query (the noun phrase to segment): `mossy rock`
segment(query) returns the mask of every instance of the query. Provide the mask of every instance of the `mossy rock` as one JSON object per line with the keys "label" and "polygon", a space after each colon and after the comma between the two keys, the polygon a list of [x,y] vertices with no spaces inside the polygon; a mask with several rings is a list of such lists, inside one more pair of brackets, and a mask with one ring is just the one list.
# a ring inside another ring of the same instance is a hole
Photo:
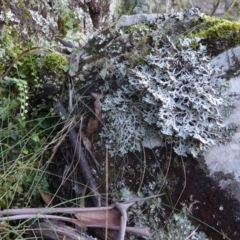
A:
{"label": "mossy rock", "polygon": [[240,21],[231,21],[223,19],[215,18],[217,17],[204,16],[199,24],[199,25],[196,26],[197,30],[196,30],[189,36],[194,37],[199,37],[203,39],[202,42],[203,44],[207,45],[209,54],[213,55],[217,55],[224,51],[228,50],[229,48],[236,47],[240,42]]}
{"label": "mossy rock", "polygon": [[63,68],[68,65],[67,59],[62,55],[56,52],[49,51],[44,49],[41,49],[33,51],[28,52],[16,62],[15,62],[8,75],[11,77],[19,78],[27,81],[29,89],[30,98],[39,98],[39,100],[49,100],[57,97],[61,92],[63,88],[64,84],[66,80],[66,75]]}

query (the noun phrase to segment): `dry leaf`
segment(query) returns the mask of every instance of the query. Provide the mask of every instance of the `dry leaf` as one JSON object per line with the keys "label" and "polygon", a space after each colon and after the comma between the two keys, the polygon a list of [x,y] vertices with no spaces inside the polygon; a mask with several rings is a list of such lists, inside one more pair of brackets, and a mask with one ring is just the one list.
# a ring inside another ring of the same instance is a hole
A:
{"label": "dry leaf", "polygon": [[88,123],[87,129],[86,132],[86,136],[88,136],[94,132],[98,127],[99,120],[97,119],[92,118],[94,117],[90,117]]}
{"label": "dry leaf", "polygon": [[106,211],[108,211],[108,225],[109,227],[114,226],[119,227],[120,225],[121,214],[120,213],[118,209],[112,208],[113,209],[105,210],[99,210],[82,212],[76,213],[75,216],[80,220],[79,223],[81,226],[94,227],[102,227],[104,228],[106,224],[106,215],[107,217]]}
{"label": "dry leaf", "polygon": [[[106,219],[107,215],[108,215],[107,223],[108,229],[118,230],[122,230],[120,228],[120,223],[122,215],[121,214],[116,208],[114,208],[107,210],[109,212],[106,215],[106,210],[98,210],[86,212],[80,212],[76,214],[75,214],[78,219],[72,219],[72,222],[77,225],[81,227],[94,227],[105,228],[106,226]],[[130,233],[136,234],[140,236],[144,236],[149,237],[150,235],[148,228],[144,227],[126,227],[126,231]]]}
{"label": "dry leaf", "polygon": [[101,109],[102,105],[100,101],[100,100],[102,97],[102,95],[98,93],[91,93],[91,95],[95,98],[94,105],[94,109],[96,117],[97,118],[90,117],[90,119],[89,119],[87,128],[86,132],[86,136],[88,136],[94,132],[98,127],[99,121],[101,118],[102,114]]}
{"label": "dry leaf", "polygon": [[52,201],[52,197],[48,194],[46,194],[40,191],[40,194],[45,204],[49,206],[50,205]]}
{"label": "dry leaf", "polygon": [[89,153],[93,159],[97,166],[98,168],[99,164],[95,158],[94,153],[92,151],[92,145],[88,138],[83,134],[82,135],[82,142],[85,148]]}
{"label": "dry leaf", "polygon": [[88,138],[83,134],[85,133],[82,133],[82,137],[81,135],[82,139],[82,141],[85,148],[85,149],[91,153],[92,145]]}
{"label": "dry leaf", "polygon": [[80,202],[80,206],[81,208],[85,208],[85,199],[86,191],[88,187],[89,186],[85,185],[82,191]]}
{"label": "dry leaf", "polygon": [[100,121],[101,117],[101,114],[102,116],[101,111],[102,105],[100,101],[100,100],[102,97],[102,95],[98,93],[91,93],[91,95],[95,98],[94,107],[95,113],[97,117]]}

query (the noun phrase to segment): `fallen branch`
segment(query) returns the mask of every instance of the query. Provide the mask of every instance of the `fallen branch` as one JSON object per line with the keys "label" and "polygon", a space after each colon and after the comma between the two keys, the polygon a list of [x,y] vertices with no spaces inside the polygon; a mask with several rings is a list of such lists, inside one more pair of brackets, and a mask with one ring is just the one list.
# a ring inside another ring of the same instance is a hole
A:
{"label": "fallen branch", "polygon": [[[34,236],[39,236],[39,237],[53,240],[60,239],[75,240],[80,238],[79,231],[78,231],[74,228],[69,226],[62,222],[53,220],[46,220],[39,222],[39,221],[34,223],[29,226],[29,228],[25,229],[25,232],[32,232]],[[81,232],[81,240],[93,240],[96,239],[87,235],[82,232]]]}
{"label": "fallen branch", "polygon": [[[108,229],[119,230],[118,240],[123,240],[126,232],[132,233],[141,236],[149,237],[150,233],[146,227],[126,227],[127,219],[127,211],[128,207],[138,201],[146,200],[151,198],[155,198],[160,196],[164,194],[160,194],[144,198],[134,198],[128,201],[120,203],[115,203],[115,206],[105,207],[81,208],[34,208],[16,209],[12,209],[4,210],[0,211],[0,216],[7,216],[5,217],[0,217],[0,221],[10,221],[24,219],[52,219],[61,220],[67,222],[73,223],[81,227],[90,227],[105,228],[107,220]],[[62,213],[75,214],[78,219],[60,216],[52,215],[51,214]],[[108,215],[106,220],[106,211],[108,211]]]}
{"label": "fallen branch", "polygon": [[[52,215],[37,214],[26,214],[22,215],[19,215],[7,217],[4,217],[0,218],[0,221],[10,221],[26,219],[30,220],[37,219],[53,219],[67,222],[72,223],[80,227],[86,227],[99,228],[103,228],[105,227],[105,223],[100,224],[102,223],[88,224],[84,225],[83,222],[83,220],[80,220],[72,218],[65,217]],[[144,227],[126,227],[126,231],[130,233],[135,234],[141,236],[149,237],[150,235],[148,228]],[[109,224],[108,229],[115,230],[120,230],[120,226],[110,225]]]}
{"label": "fallen branch", "polygon": [[[72,146],[75,152],[75,157],[78,161],[78,165],[83,175],[83,177],[86,183],[93,192],[94,194],[93,198],[94,206],[99,207],[101,206],[101,197],[97,190],[96,184],[95,183],[94,178],[88,164],[83,151],[81,147],[81,143],[78,139],[78,136],[74,129],[70,129],[68,134]],[[65,109],[60,101],[58,101],[55,105],[54,109],[56,113],[68,119],[68,115]]]}
{"label": "fallen branch", "polygon": [[127,218],[128,220],[127,213],[127,209],[135,203],[133,202],[129,202],[127,203],[115,203],[115,205],[120,212],[122,216],[121,215],[120,229],[118,237],[118,240],[124,240],[125,238],[125,234],[127,230]]}

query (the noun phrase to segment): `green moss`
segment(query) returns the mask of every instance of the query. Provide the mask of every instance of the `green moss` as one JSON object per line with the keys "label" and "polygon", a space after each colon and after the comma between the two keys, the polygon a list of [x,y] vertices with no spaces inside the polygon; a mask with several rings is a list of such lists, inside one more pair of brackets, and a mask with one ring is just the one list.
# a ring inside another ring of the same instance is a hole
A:
{"label": "green moss", "polygon": [[69,27],[68,23],[70,20],[70,16],[68,14],[64,13],[60,14],[57,22],[58,26],[59,33],[60,33],[62,37],[65,37],[66,36],[69,29]]}
{"label": "green moss", "polygon": [[240,31],[240,22],[224,20],[225,19],[219,19],[214,17],[204,16],[204,22],[207,24],[206,29],[202,30],[199,31],[196,35],[200,37],[205,37],[203,38],[209,37],[217,39],[221,38],[224,36],[225,38],[229,34],[235,33],[236,31]]}
{"label": "green moss", "polygon": [[21,49],[21,44],[19,44],[18,39],[18,35],[16,31],[11,26],[5,25],[2,30],[2,35],[0,48],[4,49],[5,55],[9,58],[16,58],[17,56],[20,52],[22,48]]}
{"label": "green moss", "polygon": [[137,31],[137,32],[139,31],[143,31],[148,33],[149,31],[149,24],[145,23],[138,23],[140,24],[136,24],[132,25],[125,30],[125,33],[133,33]]}
{"label": "green moss", "polygon": [[26,22],[26,23],[31,20],[31,15],[29,11],[26,7],[26,6],[22,0],[18,0],[18,3],[17,1],[16,6],[18,10],[18,12],[21,16],[21,20],[25,20],[23,21]]}
{"label": "green moss", "polygon": [[210,54],[215,55],[220,53],[225,50],[229,48],[234,47],[239,44],[240,40],[240,22],[238,21],[230,21],[223,19],[219,19],[214,17],[204,16],[203,18],[203,22],[200,30],[195,31],[194,33],[189,36],[194,37],[199,37],[204,38],[202,42],[206,44],[208,46],[208,50]]}
{"label": "green moss", "polygon": [[52,52],[48,54],[46,58],[46,62],[45,67],[52,73],[54,73],[58,75],[61,74],[61,75],[64,74],[63,67],[69,64],[68,63],[67,58],[62,55],[55,52]]}
{"label": "green moss", "polygon": [[[19,79],[26,80],[29,88],[32,95],[36,94],[42,89],[46,86],[58,86],[59,93],[65,79],[65,73],[63,69],[64,66],[68,65],[67,59],[62,55],[56,52],[51,51],[47,49],[39,47],[33,47],[31,43],[23,44],[19,43],[17,32],[10,26],[5,25],[2,31],[2,41],[0,45],[0,61],[1,65],[0,70],[0,77],[7,76],[13,78]],[[55,91],[52,91],[52,95],[56,93]]]}
{"label": "green moss", "polygon": [[58,18],[57,25],[58,23],[58,29],[60,34],[62,38],[66,37],[67,34],[69,30],[71,30],[75,31],[75,30],[79,31],[79,22],[77,18],[75,17],[74,16],[74,12],[72,11],[61,12]]}
{"label": "green moss", "polygon": [[124,14],[128,15],[132,14],[132,12],[137,3],[137,0],[122,0],[118,8],[118,12],[117,10],[119,16],[123,15]]}
{"label": "green moss", "polygon": [[15,63],[13,68],[10,72],[9,75],[12,77],[17,77],[22,79],[26,79],[30,85],[38,83],[36,82],[38,78],[41,73],[45,72],[49,74],[53,74],[60,77],[64,77],[65,75],[65,71],[64,73],[63,67],[68,64],[68,62],[66,58],[60,54],[59,54],[55,52],[49,52],[43,49],[36,52],[30,52],[26,54]]}

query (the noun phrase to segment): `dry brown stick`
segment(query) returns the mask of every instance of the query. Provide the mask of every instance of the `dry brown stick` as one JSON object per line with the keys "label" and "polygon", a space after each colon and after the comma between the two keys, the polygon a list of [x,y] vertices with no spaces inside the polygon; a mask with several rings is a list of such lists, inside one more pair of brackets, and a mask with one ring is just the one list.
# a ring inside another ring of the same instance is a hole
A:
{"label": "dry brown stick", "polygon": [[[36,208],[14,209],[9,209],[0,211],[0,221],[9,221],[23,219],[38,218],[53,219],[60,220],[73,223],[79,226],[96,227],[106,227],[106,223],[104,217],[97,220],[97,222],[92,219],[91,221],[92,212],[96,213],[93,217],[100,216],[104,216],[105,211],[110,211],[112,214],[111,218],[113,222],[114,221],[113,217],[117,215],[116,208],[120,212],[121,216],[120,223],[120,227],[118,224],[114,226],[112,221],[111,224],[110,226],[108,222],[108,228],[114,230],[119,230],[118,240],[123,240],[126,232],[132,233],[137,235],[149,237],[150,235],[146,227],[139,227],[141,228],[133,227],[126,227],[127,219],[127,209],[133,204],[138,201],[146,200],[162,196],[164,194],[155,195],[143,198],[137,197],[121,203],[115,203],[115,206],[94,208]],[[59,216],[51,215],[48,213],[75,213],[81,220]],[[83,212],[87,213],[87,220],[86,217],[86,213],[84,216]],[[1,217],[5,215],[7,217]]]}
{"label": "dry brown stick", "polygon": [[62,222],[54,220],[50,220],[48,219],[46,220],[41,222],[37,221],[30,226],[29,228],[25,229],[25,232],[33,232],[35,236],[42,237],[53,240],[58,239],[64,239],[64,237],[69,240],[75,240],[80,238],[82,240],[92,240],[96,239],[87,235],[80,231],[81,235],[76,229],[69,226]]}
{"label": "dry brown stick", "polygon": [[[109,187],[108,182],[109,178],[108,180],[109,177],[108,172],[108,151],[106,148],[106,187],[105,185],[106,189],[106,196],[105,203],[107,208],[108,206],[108,193]],[[109,218],[108,214],[108,210],[106,210],[106,219],[105,223],[106,227],[105,228],[105,240],[109,239],[108,238],[108,216]]]}
{"label": "dry brown stick", "polygon": [[[35,215],[42,214],[54,214],[61,213],[76,214],[86,212],[90,212],[101,211],[105,212],[107,208],[107,210],[111,210],[115,208],[115,206],[109,206],[107,207],[101,207],[81,208],[74,208],[76,207],[68,208],[28,208],[12,209],[0,210],[0,221],[2,221],[1,218],[3,216],[24,215],[27,214],[37,214]],[[157,194],[159,195],[155,195],[147,197],[142,198],[140,197],[136,197],[125,202],[126,204],[134,202],[143,201],[150,199],[159,197],[165,195],[163,194]]]}
{"label": "dry brown stick", "polygon": [[128,208],[138,201],[150,199],[158,197],[163,195],[165,194],[158,194],[160,195],[155,195],[143,198],[137,197],[136,197],[124,202],[117,202],[115,203],[115,207],[118,209],[121,214],[120,226],[118,235],[118,239],[116,240],[124,240],[125,238],[125,234],[127,230],[127,223],[128,217],[127,212]]}
{"label": "dry brown stick", "polygon": [[[84,227],[99,228],[104,228],[105,226],[105,222],[92,224],[88,225],[87,223],[85,226],[81,220],[65,217],[53,215],[37,214],[25,214],[21,215],[16,215],[5,217],[0,217],[0,222],[11,221],[27,219],[52,219],[60,221],[63,221],[75,224],[79,226]],[[150,235],[148,228],[144,227],[125,227],[124,231],[135,234],[141,236],[149,237]],[[115,230],[119,230],[121,233],[121,226],[108,225],[109,229]]]}
{"label": "dry brown stick", "polygon": [[210,15],[211,16],[213,16],[215,13],[219,5],[221,0],[218,0],[218,1],[214,7]]}
{"label": "dry brown stick", "polygon": [[[78,208],[74,207],[70,208],[65,208],[65,207],[63,208],[28,208],[12,209],[0,210],[0,217],[3,216],[21,215],[26,214],[55,214],[60,213],[65,214],[63,213],[73,214],[77,214],[82,212],[97,211],[106,211],[106,209],[106,207],[100,207],[82,208]],[[114,208],[114,206],[109,206],[107,209],[110,210]],[[0,220],[1,222],[1,218]]]}
{"label": "dry brown stick", "polygon": [[127,216],[127,209],[135,203],[136,202],[128,202],[126,203],[115,203],[116,208],[120,211],[121,215],[120,227],[118,236],[118,240],[124,240],[125,238],[125,236],[127,224],[128,217]]}
{"label": "dry brown stick", "polygon": [[[83,177],[86,183],[93,192],[94,194],[93,198],[94,206],[99,207],[101,206],[101,197],[98,191],[97,190],[96,184],[93,176],[83,151],[81,147],[81,143],[78,139],[78,135],[74,129],[70,129],[68,134],[72,146],[75,152],[75,157],[78,161],[78,165],[83,175]],[[67,120],[68,116],[68,115],[64,107],[60,101],[58,101],[55,105],[54,109],[56,113],[60,115],[65,117]]]}

